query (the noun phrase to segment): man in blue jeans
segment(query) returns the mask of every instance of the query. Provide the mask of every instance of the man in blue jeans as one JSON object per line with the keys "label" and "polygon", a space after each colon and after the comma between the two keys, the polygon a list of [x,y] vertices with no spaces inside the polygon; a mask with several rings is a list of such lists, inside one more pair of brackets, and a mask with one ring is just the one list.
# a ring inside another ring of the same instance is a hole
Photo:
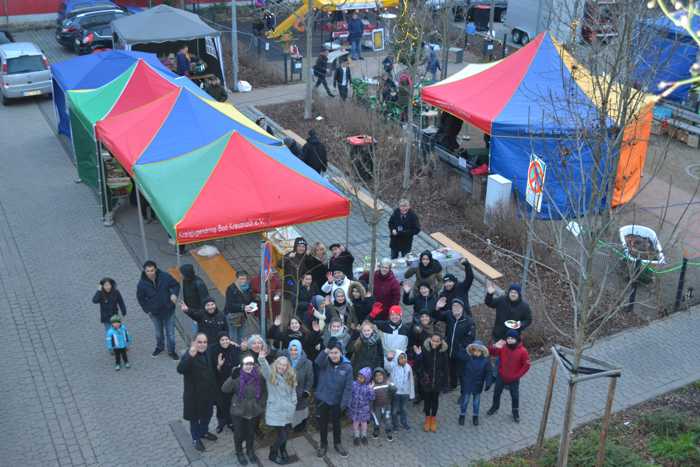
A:
{"label": "man in blue jeans", "polygon": [[180,289],[179,283],[168,273],[158,269],[155,262],[149,260],[144,263],[140,281],[137,286],[137,299],[144,312],[148,314],[154,325],[156,341],[156,347],[152,355],[155,359],[164,349],[164,335],[167,340],[168,355],[174,360],[180,360],[175,350],[175,305]]}
{"label": "man in blue jeans", "polygon": [[348,33],[348,39],[351,45],[351,58],[354,60],[365,60],[361,55],[361,40],[363,35],[364,27],[363,22],[355,11],[351,18],[347,23]]}

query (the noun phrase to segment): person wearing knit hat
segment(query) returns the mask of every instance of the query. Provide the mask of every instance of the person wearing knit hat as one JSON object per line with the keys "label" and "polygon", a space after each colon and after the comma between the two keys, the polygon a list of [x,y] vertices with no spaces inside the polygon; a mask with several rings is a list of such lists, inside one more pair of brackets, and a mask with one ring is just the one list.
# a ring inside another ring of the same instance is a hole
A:
{"label": "person wearing knit hat", "polygon": [[476,340],[464,349],[459,349],[457,356],[462,362],[463,366],[460,376],[460,396],[459,400],[460,408],[460,412],[458,422],[460,426],[464,425],[467,411],[470,399],[472,399],[472,421],[475,426],[479,424],[479,417],[480,399],[482,391],[488,391],[492,383],[493,377],[493,370],[489,358],[489,354],[488,350],[481,341]]}
{"label": "person wearing knit hat", "polygon": [[106,333],[106,345],[108,350],[113,352],[115,359],[115,370],[118,371],[121,369],[121,362],[123,359],[125,368],[130,368],[127,355],[127,349],[131,341],[131,337],[127,330],[126,325],[122,324],[122,320],[117,313],[110,318],[110,327]]}
{"label": "person wearing knit hat", "polygon": [[[240,465],[247,465],[248,461],[253,465],[257,464],[258,459],[255,453],[254,443],[257,423],[258,418],[265,412],[266,402],[266,387],[258,367],[255,363],[255,358],[249,353],[245,353],[241,361],[241,365],[235,367],[221,387],[222,391],[230,395],[231,404],[230,411],[234,427],[234,437],[236,457]],[[243,445],[244,441],[246,445],[246,454],[243,453]]]}
{"label": "person wearing knit hat", "polygon": [[471,316],[465,313],[466,304],[461,296],[452,299],[451,310],[447,310],[439,314],[438,319],[446,323],[446,340],[448,345],[449,367],[449,372],[448,389],[453,390],[458,386],[462,364],[457,355],[458,351],[465,348],[474,341],[476,334],[475,323]]}
{"label": "person wearing knit hat", "polygon": [[328,425],[332,422],[334,447],[337,453],[342,457],[347,457],[348,453],[341,444],[341,412],[349,406],[352,392],[353,372],[350,363],[343,359],[343,349],[337,339],[331,338],[328,342],[326,349],[317,356],[315,362],[318,380],[315,396],[317,403],[317,413],[319,417],[319,423],[320,443],[317,452],[317,457],[323,457],[327,454],[328,444]]}
{"label": "person wearing knit hat", "polygon": [[520,341],[520,333],[516,330],[512,329],[507,331],[505,340],[499,340],[488,348],[490,353],[499,358],[500,362],[498,366],[498,375],[496,379],[492,406],[486,414],[490,416],[496,413],[499,409],[501,396],[504,389],[508,389],[511,396],[512,414],[514,422],[519,423],[519,381],[528,371],[531,365],[528,351]]}
{"label": "person wearing knit hat", "polygon": [[494,296],[496,290],[494,285],[491,281],[487,281],[486,288],[487,293],[485,299],[485,304],[491,308],[496,309],[496,314],[492,332],[492,338],[494,342],[505,339],[508,329],[516,329],[521,333],[532,324],[532,312],[527,302],[523,300],[521,288],[519,284],[511,284],[506,295],[495,297]]}
{"label": "person wearing knit hat", "polygon": [[297,237],[294,241],[293,250],[282,257],[277,264],[278,270],[282,271],[283,275],[283,279],[284,303],[287,309],[283,310],[289,317],[293,314],[296,308],[296,304],[297,290],[301,283],[305,274],[312,271],[314,261],[308,253],[308,248],[307,241],[302,237]]}
{"label": "person wearing knit hat", "polygon": [[452,302],[455,298],[461,298],[464,306],[464,311],[467,315],[471,316],[469,300],[469,291],[472,285],[474,277],[472,266],[466,258],[461,258],[460,263],[464,269],[464,280],[460,283],[454,274],[445,274],[443,283],[444,285],[438,296],[438,300],[435,307],[439,311],[450,310]]}
{"label": "person wearing knit hat", "polygon": [[402,323],[402,310],[399,305],[395,305],[389,308],[389,320],[385,321],[374,321],[380,333],[381,341],[385,355],[391,349],[399,349],[403,351],[407,350],[409,341],[412,331],[412,324],[410,321],[406,323]]}
{"label": "person wearing knit hat", "polygon": [[434,290],[428,282],[421,282],[417,283],[413,290],[410,284],[404,282],[403,289],[403,296],[402,301],[404,305],[413,306],[413,323],[418,325],[420,314],[424,310],[428,311],[432,317],[433,316],[436,308],[437,299],[434,293]]}
{"label": "person wearing knit hat", "polygon": [[206,297],[203,301],[204,310],[200,310],[188,307],[183,303],[181,307],[182,311],[189,317],[198,324],[198,331],[204,333],[207,337],[208,341],[213,345],[218,342],[218,336],[220,332],[228,332],[228,324],[223,313],[218,310],[215,300],[210,297]]}

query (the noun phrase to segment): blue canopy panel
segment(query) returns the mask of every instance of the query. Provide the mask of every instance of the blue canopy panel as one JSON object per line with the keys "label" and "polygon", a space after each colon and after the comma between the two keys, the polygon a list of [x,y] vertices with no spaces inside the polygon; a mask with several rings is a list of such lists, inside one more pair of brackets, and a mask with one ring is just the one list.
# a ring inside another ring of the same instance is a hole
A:
{"label": "blue canopy panel", "polygon": [[[491,139],[490,172],[499,174],[513,182],[513,187],[520,201],[525,205],[525,196],[530,155],[534,153],[545,162],[546,169],[541,208],[538,218],[546,220],[568,219],[591,213],[590,207],[592,193],[601,191],[591,189],[606,181],[601,174],[605,174],[607,161],[597,165],[592,156],[594,149],[579,140],[556,138],[531,138],[495,136]],[[605,206],[605,196],[603,196],[595,212]],[[607,152],[607,148],[602,148],[603,153]]]}
{"label": "blue canopy panel", "polygon": [[[123,73],[139,59],[143,60],[164,77],[172,81],[180,78],[165,67],[154,54],[138,52],[113,50],[76,57],[51,65],[54,91],[54,103],[58,120],[58,132],[70,137],[70,121],[66,104],[65,92],[77,89],[94,89],[109,83]],[[192,87],[199,88],[190,82]]]}
{"label": "blue canopy panel", "polygon": [[[568,68],[562,60],[559,52],[548,35],[542,42],[540,48],[511,98],[494,120],[492,126],[492,136],[505,135],[513,136],[540,135],[564,135],[571,134],[582,128],[589,128],[598,124],[598,109],[573,78]],[[608,127],[614,124],[608,118]]]}
{"label": "blue canopy panel", "polygon": [[149,145],[135,164],[143,164],[157,162],[188,153],[207,144],[233,130],[237,131],[248,140],[270,144],[279,145],[280,141],[272,137],[260,133],[232,119],[201,100],[192,93],[183,89],[168,116]]}

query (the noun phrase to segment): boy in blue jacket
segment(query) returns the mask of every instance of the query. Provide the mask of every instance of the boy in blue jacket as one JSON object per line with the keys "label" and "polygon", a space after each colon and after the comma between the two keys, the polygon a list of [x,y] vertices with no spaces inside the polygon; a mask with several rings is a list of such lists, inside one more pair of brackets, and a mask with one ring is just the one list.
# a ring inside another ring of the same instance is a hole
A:
{"label": "boy in blue jacket", "polygon": [[478,425],[479,421],[479,417],[480,395],[484,390],[488,391],[493,381],[492,367],[490,362],[488,349],[484,346],[482,342],[477,340],[467,346],[465,351],[464,347],[458,350],[456,357],[462,362],[462,370],[460,376],[460,380],[461,394],[459,400],[460,408],[459,425],[464,425],[470,397],[472,399],[473,411],[473,425]]}
{"label": "boy in blue jacket", "polygon": [[127,330],[126,325],[122,324],[121,319],[118,315],[114,315],[110,320],[111,326],[106,333],[106,345],[109,350],[113,351],[115,358],[115,370],[118,371],[121,369],[121,362],[123,358],[125,368],[130,368],[127,355],[127,348],[131,341],[131,337]]}

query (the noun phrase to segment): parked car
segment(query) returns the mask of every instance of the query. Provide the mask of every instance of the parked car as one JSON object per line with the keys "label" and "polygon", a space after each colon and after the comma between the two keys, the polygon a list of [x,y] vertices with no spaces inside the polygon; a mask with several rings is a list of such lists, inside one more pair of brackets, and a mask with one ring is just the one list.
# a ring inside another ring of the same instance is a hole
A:
{"label": "parked car", "polygon": [[[432,9],[436,11],[448,6],[452,8],[455,22],[461,22],[465,20],[465,11],[469,21],[473,21],[472,15],[475,6],[483,6],[490,7],[491,3],[491,0],[426,0],[426,4]],[[501,22],[501,19],[507,8],[507,0],[495,0],[494,21],[497,22]]]}
{"label": "parked car", "polygon": [[71,49],[77,54],[89,53],[96,48],[112,48],[112,31],[111,22],[122,17],[128,15],[125,11],[118,8],[108,10],[92,11],[79,14],[73,18],[64,20],[61,30],[57,32],[56,37],[58,42],[64,46]]}
{"label": "parked car", "polygon": [[83,13],[90,11],[108,10],[110,9],[121,8],[116,4],[109,0],[60,0],[58,7],[56,23],[57,27],[60,27],[65,19],[69,19]]}
{"label": "parked car", "polygon": [[0,31],[0,45],[14,42],[14,39],[11,33],[7,31],[1,30]]}
{"label": "parked car", "polygon": [[0,45],[0,96],[4,105],[11,99],[41,95],[52,95],[52,85],[51,74],[47,59],[39,47],[29,42],[16,42]]}

